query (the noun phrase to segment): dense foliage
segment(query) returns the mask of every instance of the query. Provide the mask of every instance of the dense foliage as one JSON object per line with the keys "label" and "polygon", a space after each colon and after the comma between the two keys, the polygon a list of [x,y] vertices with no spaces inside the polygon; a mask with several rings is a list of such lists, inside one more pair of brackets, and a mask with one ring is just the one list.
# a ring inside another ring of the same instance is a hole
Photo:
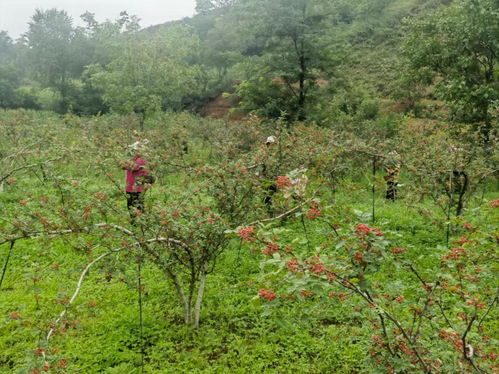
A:
{"label": "dense foliage", "polygon": [[[499,9],[496,0],[333,0],[199,0],[195,17],[141,30],[138,18],[122,12],[116,20],[99,23],[90,12],[81,16],[85,26],[77,26],[64,10],[36,10],[25,35],[16,41],[0,31],[0,372],[13,373],[261,373],[497,373],[498,300],[497,261],[499,215],[497,133]],[[140,179],[145,206],[127,203],[123,171],[135,167],[133,156],[147,160]],[[222,119],[202,118],[195,113],[216,114],[216,105],[222,105]]]}
{"label": "dense foliage", "polygon": [[[205,120],[183,114],[150,117],[142,133],[136,116],[83,118],[22,111],[6,111],[1,114],[2,145],[1,244],[3,262],[0,301],[2,319],[1,364],[5,370],[68,372],[77,371],[135,372],[143,366],[150,372],[218,372],[237,367],[236,371],[371,372],[378,370],[402,372],[494,371],[497,291],[493,260],[497,254],[497,200],[493,200],[492,169],[479,143],[429,120],[403,120],[391,138],[372,136],[368,142],[340,124],[329,129],[312,125],[288,127],[284,120],[265,124],[255,116],[240,122]],[[146,192],[146,211],[135,211],[132,225],[125,204],[121,165],[128,159],[129,143],[149,138],[145,155],[158,181]],[[385,181],[395,157],[404,168],[404,188],[397,193],[396,201],[385,199]],[[462,190],[456,188],[455,170],[464,170],[471,180],[459,212],[453,213]],[[444,130],[457,158],[437,158]],[[415,148],[411,132],[424,128],[427,141]],[[264,145],[268,134],[276,134],[277,144]],[[264,313],[260,306],[261,300],[271,308]],[[140,310],[134,299],[140,296]]]}
{"label": "dense foliage", "polygon": [[320,122],[327,118],[360,113],[366,118],[376,118],[380,99],[397,98],[402,110],[413,109],[420,114],[418,100],[425,97],[445,100],[455,120],[479,124],[488,143],[497,111],[497,49],[499,14],[497,2],[493,0],[428,1],[404,0],[365,0],[352,3],[347,1],[301,0],[272,1],[260,0],[199,1],[195,17],[141,30],[137,18],[124,12],[114,21],[97,22],[93,14],[87,12],[81,16],[84,26],[76,26],[64,10],[37,10],[32,17],[27,33],[15,42],[4,31],[0,35],[0,105],[5,108],[27,107],[86,114],[111,111],[129,114],[132,110],[144,116],[162,109],[200,111],[205,104],[224,92],[234,93],[240,110],[253,112],[264,117],[306,120]]}

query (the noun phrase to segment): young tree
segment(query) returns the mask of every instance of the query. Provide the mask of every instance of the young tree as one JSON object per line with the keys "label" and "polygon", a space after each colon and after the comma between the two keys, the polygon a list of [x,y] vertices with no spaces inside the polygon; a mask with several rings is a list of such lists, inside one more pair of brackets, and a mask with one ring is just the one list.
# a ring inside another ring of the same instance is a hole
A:
{"label": "young tree", "polygon": [[400,143],[399,150],[403,153],[404,162],[408,169],[412,178],[416,182],[410,188],[415,190],[423,196],[429,196],[445,213],[449,222],[451,215],[451,209],[455,209],[455,215],[460,216],[464,213],[467,203],[474,195],[479,187],[486,183],[486,180],[497,172],[494,163],[487,160],[480,146],[480,135],[469,131],[460,133],[461,138],[467,137],[467,140],[453,138],[447,124],[440,124],[436,126],[430,122],[414,121],[407,123],[401,131],[399,139]]}
{"label": "young tree", "polygon": [[123,46],[121,55],[115,58],[107,66],[91,65],[87,70],[93,85],[101,91],[105,102],[115,111],[128,114],[132,112],[141,113],[143,117],[162,108],[175,110],[182,109],[182,101],[185,96],[198,90],[198,67],[190,63],[199,48],[199,40],[188,27],[175,27],[161,30],[153,39],[145,41],[137,39],[129,39]]}

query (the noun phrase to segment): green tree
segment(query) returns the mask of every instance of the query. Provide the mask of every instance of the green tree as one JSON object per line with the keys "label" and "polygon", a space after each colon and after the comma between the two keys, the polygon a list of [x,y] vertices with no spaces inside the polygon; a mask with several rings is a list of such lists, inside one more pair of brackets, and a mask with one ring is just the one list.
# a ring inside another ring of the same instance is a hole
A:
{"label": "green tree", "polygon": [[213,12],[197,16],[196,18],[202,17],[206,18],[213,17],[213,25],[204,35],[200,35],[203,40],[201,47],[201,62],[205,69],[206,84],[205,93],[209,96],[216,96],[228,88],[234,81],[242,78],[234,76],[232,69],[236,64],[243,62],[248,55],[252,55],[263,51],[263,43],[259,43],[254,32],[250,31],[255,24],[255,20],[248,16],[248,11],[243,7],[232,7],[220,8],[220,12]]}
{"label": "green tree", "polygon": [[121,12],[119,16],[115,21],[107,20],[101,23],[97,22],[93,13],[86,12],[80,16],[84,23],[83,27],[78,28],[80,37],[76,46],[82,54],[90,54],[92,63],[107,64],[122,54],[122,45],[125,40],[135,34],[140,30],[139,20],[135,15],[130,16],[127,12]]}
{"label": "green tree", "polygon": [[97,65],[89,66],[87,70],[93,85],[101,91],[105,102],[114,110],[121,113],[141,113],[143,117],[162,108],[166,109],[177,110],[182,108],[184,98],[188,95],[198,91],[199,83],[197,79],[199,74],[199,67],[192,63],[199,48],[199,40],[188,27],[179,26],[161,29],[154,38],[145,41],[135,38],[131,38],[123,45],[122,54],[113,60],[107,66]]}
{"label": "green tree", "polygon": [[39,107],[36,99],[34,87],[26,86],[27,73],[25,56],[26,48],[22,43],[14,43],[5,30],[0,32],[0,108],[16,108],[20,107],[38,109]]}
{"label": "green tree", "polygon": [[18,69],[15,66],[15,48],[12,40],[5,31],[1,31],[0,34],[0,107],[14,107],[18,105],[18,97],[16,90],[20,83],[20,78]]}
{"label": "green tree", "polygon": [[7,61],[12,61],[15,55],[14,45],[13,42],[11,38],[6,31],[0,31],[0,61],[4,62]]}
{"label": "green tree", "polygon": [[256,19],[255,26],[256,39],[264,40],[264,51],[269,58],[265,58],[264,69],[266,79],[279,78],[282,82],[284,88],[292,99],[290,102],[291,106],[283,109],[288,112],[289,117],[301,120],[306,118],[306,106],[316,85],[317,78],[329,75],[333,69],[331,55],[332,49],[332,41],[328,38],[326,21],[330,10],[330,3],[322,0],[254,0],[245,2],[240,6],[247,10],[247,15]]}
{"label": "green tree", "polygon": [[140,29],[138,18],[125,12],[121,12],[118,18],[113,21],[108,20],[102,23],[96,22],[94,13],[86,12],[80,17],[84,22],[85,26],[75,28],[75,36],[71,44],[72,53],[74,57],[72,63],[76,79],[72,79],[72,83],[68,99],[72,112],[79,114],[94,114],[108,111],[108,106],[104,103],[101,93],[93,86],[89,76],[84,69],[91,64],[108,64],[114,59],[118,58],[122,52],[123,43],[129,38],[136,35]]}
{"label": "green tree", "polygon": [[414,19],[409,23],[410,33],[406,36],[403,50],[405,54],[410,73],[416,81],[422,82],[428,85],[435,84],[435,94],[449,104],[453,118],[464,122],[479,124],[486,144],[490,142],[492,123],[492,109],[499,99],[499,89],[497,75],[497,66],[499,50],[499,3],[495,0],[460,0],[422,19]]}
{"label": "green tree", "polygon": [[72,42],[76,35],[72,19],[65,11],[60,11],[56,9],[52,9],[45,11],[37,9],[30,22],[28,31],[25,35],[26,41],[29,48],[29,53],[28,57],[35,76],[42,84],[53,89],[60,94],[61,98],[60,111],[66,112],[69,106],[69,102],[68,98],[71,84],[71,79],[75,74],[74,56],[72,49]]}
{"label": "green tree", "polygon": [[16,91],[20,84],[20,79],[17,69],[12,65],[0,65],[0,108],[12,108],[16,107],[20,104],[18,95]]}

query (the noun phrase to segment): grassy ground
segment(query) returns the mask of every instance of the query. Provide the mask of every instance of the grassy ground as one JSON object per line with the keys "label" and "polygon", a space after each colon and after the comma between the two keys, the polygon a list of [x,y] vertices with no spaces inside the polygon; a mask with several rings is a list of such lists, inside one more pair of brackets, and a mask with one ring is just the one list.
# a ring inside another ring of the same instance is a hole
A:
{"label": "grassy ground", "polygon": [[[142,267],[143,305],[144,369],[150,373],[322,373],[326,372],[343,373],[365,372],[363,364],[370,342],[361,320],[349,310],[314,301],[307,303],[290,302],[287,307],[266,314],[255,297],[260,286],[260,255],[240,247],[238,241],[234,241],[221,257],[214,273],[209,277],[200,330],[194,332],[182,325],[182,315],[173,288],[153,265],[145,262]],[[74,305],[70,308],[67,317],[67,330],[53,337],[51,349],[57,348],[54,358],[67,360],[66,373],[139,373],[141,369],[140,326],[137,285],[138,266],[125,255],[121,254],[91,270]],[[89,257],[58,241],[32,240],[16,243],[0,294],[0,367],[2,373],[25,372],[37,359],[36,350],[43,340],[50,322],[64,309],[61,300],[72,295],[77,279]],[[377,222],[386,228],[402,233],[401,244],[408,247],[412,256],[420,256],[446,242],[444,228],[422,218],[415,210],[408,209],[404,200],[392,204],[378,196],[375,202]],[[368,188],[336,195],[334,204],[371,212]],[[310,225],[308,231],[312,241],[323,234],[323,227]],[[282,224],[297,230],[303,230],[299,223],[290,220]],[[5,245],[0,249],[3,260],[9,248]]]}
{"label": "grassy ground", "polygon": [[[48,354],[51,362],[55,364],[54,372],[81,373],[142,373],[142,357],[145,373],[372,373],[366,364],[372,332],[360,313],[349,307],[312,298],[308,300],[291,300],[275,310],[264,309],[256,295],[262,286],[261,255],[233,240],[220,257],[213,272],[208,278],[200,327],[196,332],[183,325],[182,314],[174,289],[162,272],[149,262],[142,263],[143,354],[141,352],[138,282],[138,264],[124,252],[108,258],[91,269],[74,304],[70,307],[64,323],[65,329],[54,336]],[[26,373],[42,360],[40,350],[52,322],[64,309],[65,299],[72,296],[82,270],[97,254],[83,253],[61,240],[36,240],[16,241],[0,292],[0,373]],[[407,248],[405,255],[429,272],[438,256],[430,256],[446,245],[445,215],[430,201],[417,202],[402,189],[400,200],[394,203],[384,200],[382,176],[375,194],[375,225],[395,233],[395,244]],[[370,174],[339,185],[335,194],[330,191],[321,194],[321,205],[329,205],[339,221],[351,219],[371,224],[373,207]],[[15,208],[38,181],[25,176],[0,195],[0,210]],[[466,211],[464,219],[473,222],[485,219],[477,208],[497,197],[497,185],[491,185],[476,195]],[[72,175],[82,174],[90,197],[108,182],[96,169],[72,170],[72,165],[65,165]],[[319,245],[330,232],[320,221],[308,221],[306,229],[312,246]],[[147,199],[159,199],[167,206],[169,197],[161,194],[161,183],[176,184],[175,175],[166,175],[157,183]],[[289,219],[281,222],[291,233],[303,231],[300,220]],[[32,124],[51,126],[53,117],[38,113]],[[26,113],[5,113],[4,121],[27,121]],[[9,250],[8,243],[0,247],[0,267],[5,264]],[[111,116],[103,123],[117,128],[123,124]],[[116,199],[116,206],[126,215],[126,202]],[[381,270],[377,277],[380,281],[392,275]],[[452,239],[462,234],[455,224]],[[115,177],[121,181],[122,170],[114,170]],[[68,139],[76,141],[76,135],[68,134]],[[307,243],[297,243],[305,249]],[[210,152],[205,148],[198,153]]]}

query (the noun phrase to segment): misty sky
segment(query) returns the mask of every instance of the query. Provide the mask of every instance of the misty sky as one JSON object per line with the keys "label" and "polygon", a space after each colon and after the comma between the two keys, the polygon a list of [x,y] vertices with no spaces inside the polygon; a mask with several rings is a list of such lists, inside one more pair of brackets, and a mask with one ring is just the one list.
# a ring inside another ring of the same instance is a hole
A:
{"label": "misty sky", "polygon": [[0,0],[0,31],[7,30],[10,36],[15,39],[27,30],[30,19],[36,8],[45,9],[56,8],[60,10],[64,10],[72,17],[76,24],[79,24],[79,16],[87,10],[95,14],[98,21],[103,21],[107,18],[115,20],[119,15],[120,11],[126,10],[130,14],[136,14],[141,20],[140,25],[144,27],[194,15],[195,4],[195,0]]}

